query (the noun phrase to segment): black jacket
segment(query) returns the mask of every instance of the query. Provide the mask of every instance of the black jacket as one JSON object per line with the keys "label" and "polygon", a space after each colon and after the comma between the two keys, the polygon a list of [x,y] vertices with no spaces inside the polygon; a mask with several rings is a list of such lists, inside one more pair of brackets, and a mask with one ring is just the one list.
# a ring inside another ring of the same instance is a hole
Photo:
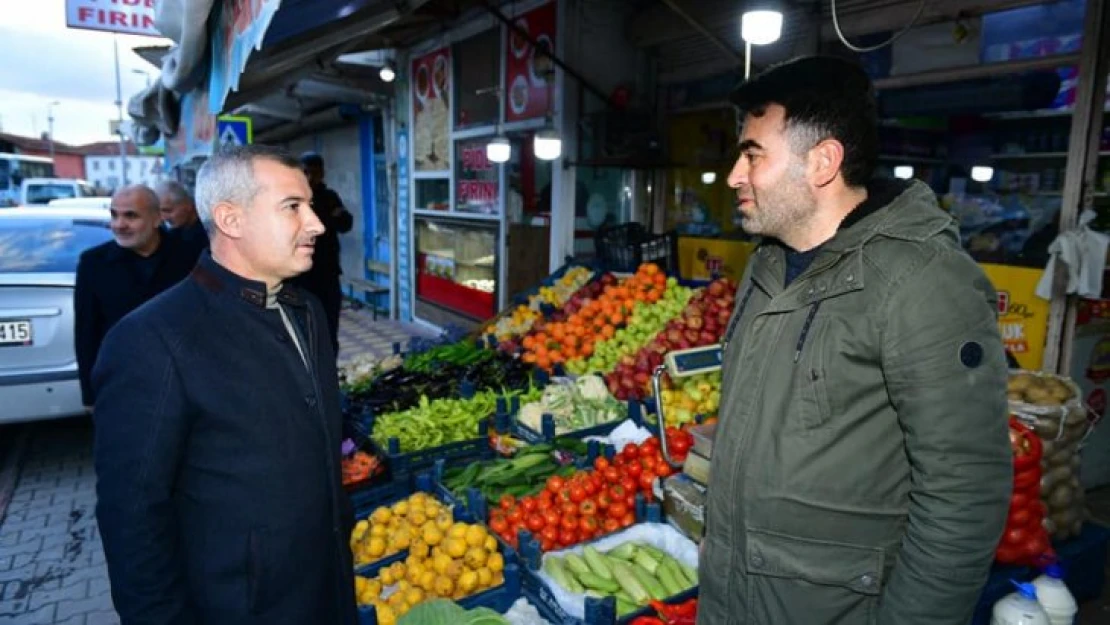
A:
{"label": "black jacket", "polygon": [[[341,274],[339,234],[351,231],[353,224],[353,216],[344,207],[337,193],[322,184],[312,187],[313,197],[312,206],[317,216],[326,228],[325,233],[316,239],[312,269],[294,279],[295,284],[319,296],[339,288],[339,278]],[[339,216],[332,216],[337,207],[340,211]]]}
{"label": "black jacket", "polygon": [[[148,260],[110,240],[87,250],[79,257],[74,295],[74,312],[75,318],[74,339],[83,401],[84,405],[92,405],[95,400],[89,381],[104,335],[123,317],[153,297],[182,280],[193,269],[197,256],[177,234],[163,232],[160,247]],[[143,263],[152,271],[144,275]]]}
{"label": "black jacket", "polygon": [[348,540],[352,522],[351,506],[342,488],[340,464],[341,422],[335,361],[318,300],[293,287],[285,287],[278,296],[300,333],[310,368],[302,360],[276,309],[265,307],[265,286],[236,276],[216,263],[206,250],[190,277],[124,319],[108,334],[92,378],[98,399],[94,411],[99,530],[102,536],[115,605],[124,625],[262,625],[351,624],[355,618],[353,572]]}

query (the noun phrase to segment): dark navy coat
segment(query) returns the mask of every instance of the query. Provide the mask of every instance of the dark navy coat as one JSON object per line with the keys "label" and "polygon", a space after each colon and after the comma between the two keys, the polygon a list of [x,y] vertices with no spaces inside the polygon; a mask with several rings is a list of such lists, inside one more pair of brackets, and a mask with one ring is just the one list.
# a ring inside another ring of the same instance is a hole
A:
{"label": "dark navy coat", "polygon": [[340,472],[341,423],[335,362],[318,300],[293,287],[284,287],[278,300],[293,317],[310,366],[304,364],[276,309],[265,308],[265,285],[238,277],[216,263],[206,250],[189,278],[124,318],[107,336],[94,372],[98,519],[111,580],[113,600],[124,625],[289,625],[354,623],[355,611],[352,565],[348,541],[352,519]]}

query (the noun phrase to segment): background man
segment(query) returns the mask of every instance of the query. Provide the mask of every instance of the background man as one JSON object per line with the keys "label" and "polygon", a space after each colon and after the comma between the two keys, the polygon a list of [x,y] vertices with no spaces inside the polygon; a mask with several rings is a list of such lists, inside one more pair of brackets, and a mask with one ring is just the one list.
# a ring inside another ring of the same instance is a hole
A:
{"label": "background man", "polygon": [[125,319],[109,335],[92,380],[97,390],[95,456],[98,484],[97,513],[116,606],[124,625],[155,624],[256,625],[354,624],[353,571],[348,539],[353,517],[340,481],[341,422],[335,361],[319,301],[284,281],[310,268],[316,240],[325,230],[310,207],[311,191],[297,161],[277,149],[253,145],[222,150],[202,165],[197,182],[199,211],[213,238],[189,278]]}
{"label": "background man", "polygon": [[319,297],[326,315],[329,334],[334,353],[338,353],[338,326],[342,302],[339,234],[349,232],[353,225],[353,217],[344,207],[341,198],[325,184],[324,160],[319,154],[307,153],[301,156],[301,163],[312,190],[312,207],[327,231],[317,240],[312,268],[297,278],[294,283]]}
{"label": "background man", "polygon": [[727,181],[737,194],[743,229],[762,238],[741,282],[736,311],[726,334],[721,410],[710,474],[698,620],[704,624],[801,624],[962,625],[970,621],[1006,519],[1012,475],[1007,427],[1006,364],[996,321],[996,295],[981,269],[963,252],[954,220],[937,207],[934,194],[924,183],[873,179],[878,150],[876,105],[870,80],[859,67],[834,58],[809,57],[775,67],[739,87],[732,100],[745,114],[739,157]]}
{"label": "background man", "polygon": [[83,401],[87,408],[92,406],[94,398],[90,385],[90,376],[103,339],[108,330],[127,314],[151,298],[184,278],[192,268],[192,258],[180,241],[161,232],[158,199],[153,191],[141,184],[120,188],[112,197],[110,210],[113,240],[87,250],[81,255],[78,263],[74,298],[75,316],[75,344]]}
{"label": "background man", "polygon": [[183,242],[194,249],[195,253],[199,258],[200,251],[208,246],[208,237],[204,227],[198,216],[194,200],[185,187],[177,181],[167,180],[159,183],[156,188],[162,219],[168,228],[178,231]]}

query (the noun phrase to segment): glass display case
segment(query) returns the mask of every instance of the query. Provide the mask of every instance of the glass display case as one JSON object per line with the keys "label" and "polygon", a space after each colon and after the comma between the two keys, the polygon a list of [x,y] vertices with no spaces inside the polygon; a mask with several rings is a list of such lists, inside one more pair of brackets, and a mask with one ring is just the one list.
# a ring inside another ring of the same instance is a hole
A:
{"label": "glass display case", "polygon": [[417,278],[416,291],[417,300],[473,320],[485,320],[495,315],[498,301],[498,257],[499,223],[495,222],[417,216],[415,220],[415,238]]}

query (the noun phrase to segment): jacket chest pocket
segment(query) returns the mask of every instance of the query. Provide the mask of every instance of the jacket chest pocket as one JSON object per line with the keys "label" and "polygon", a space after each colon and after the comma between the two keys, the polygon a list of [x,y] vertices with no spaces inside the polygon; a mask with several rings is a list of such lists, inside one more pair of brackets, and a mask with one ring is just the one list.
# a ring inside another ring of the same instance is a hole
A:
{"label": "jacket chest pocket", "polygon": [[797,410],[791,411],[797,421],[795,429],[810,430],[820,428],[828,422],[832,415],[832,408],[830,402],[829,376],[831,372],[829,366],[829,333],[830,323],[827,317],[817,315],[806,329],[804,325],[797,336],[797,343],[793,345],[792,357],[796,359],[793,365],[793,383],[792,394],[797,403]]}
{"label": "jacket chest pocket", "polygon": [[884,584],[884,553],[882,549],[799,537],[776,533],[749,529],[747,535],[746,564],[747,622],[756,625],[800,624],[813,625],[870,625],[876,623],[880,595]]}

